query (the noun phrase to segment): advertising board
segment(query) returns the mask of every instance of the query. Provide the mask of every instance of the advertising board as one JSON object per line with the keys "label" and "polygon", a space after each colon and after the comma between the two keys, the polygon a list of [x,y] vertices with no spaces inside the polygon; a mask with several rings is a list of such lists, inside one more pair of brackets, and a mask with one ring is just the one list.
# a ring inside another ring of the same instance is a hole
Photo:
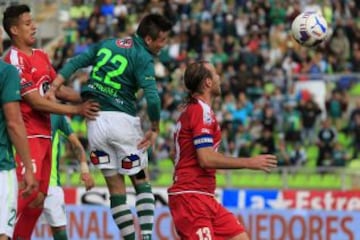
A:
{"label": "advertising board", "polygon": [[[262,240],[330,240],[356,240],[360,239],[360,212],[354,211],[335,211],[313,210],[273,210],[269,209],[261,210],[245,210],[229,208],[239,219],[246,227],[251,239]],[[68,205],[66,208],[68,215],[68,229],[69,239],[78,240],[83,239],[92,240],[90,239],[114,240],[121,239],[119,231],[112,218],[109,208],[104,206]],[[166,240],[178,240],[172,221],[171,216],[167,207],[158,207],[155,212],[153,239]],[[37,224],[32,240],[40,240],[51,239],[50,231],[47,225],[43,225]],[[136,221],[137,231],[140,230]]]}

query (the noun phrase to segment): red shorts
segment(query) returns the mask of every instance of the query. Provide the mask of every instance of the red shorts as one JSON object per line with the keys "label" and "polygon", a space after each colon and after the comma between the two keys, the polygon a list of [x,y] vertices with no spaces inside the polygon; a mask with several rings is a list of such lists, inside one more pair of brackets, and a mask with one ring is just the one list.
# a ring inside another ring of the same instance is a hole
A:
{"label": "red shorts", "polygon": [[186,194],[170,195],[169,198],[169,206],[175,227],[181,239],[192,239],[196,240],[203,239],[227,239],[232,238],[246,231],[245,230],[236,217],[221,205],[217,201],[214,197],[208,195],[200,194],[184,193]]}
{"label": "red shorts", "polygon": [[[32,160],[33,167],[36,179],[39,184],[39,191],[47,194],[50,179],[51,167],[51,160],[52,144],[50,138],[29,138],[28,141],[30,149],[30,153]],[[18,181],[23,181],[23,175],[24,171],[20,156],[17,153],[15,157],[17,166],[16,171]]]}

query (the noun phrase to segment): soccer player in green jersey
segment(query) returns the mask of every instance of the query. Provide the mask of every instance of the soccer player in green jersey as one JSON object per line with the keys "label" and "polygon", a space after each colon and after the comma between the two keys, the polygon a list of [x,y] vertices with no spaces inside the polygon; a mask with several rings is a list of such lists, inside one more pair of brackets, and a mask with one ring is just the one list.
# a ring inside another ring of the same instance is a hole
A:
{"label": "soccer player in green jersey", "polygon": [[55,240],[67,240],[66,226],[67,222],[66,218],[65,209],[64,192],[60,185],[59,166],[60,162],[61,136],[65,137],[70,143],[73,151],[80,163],[81,178],[84,183],[86,190],[90,190],[95,185],[92,176],[90,175],[84,148],[76,135],[71,128],[69,120],[65,115],[51,114],[52,142],[52,164],[48,194],[45,199],[44,205],[44,209],[42,214],[41,221],[47,223],[51,226],[52,232]]}
{"label": "soccer player in green jersey", "polygon": [[[166,45],[169,32],[172,27],[171,23],[164,17],[158,14],[149,14],[142,19],[134,36],[121,39],[107,39],[91,46],[88,51],[73,58],[61,69],[47,94],[47,98],[52,98],[61,84],[77,70],[91,65],[93,66],[89,80],[82,90],[81,96],[85,99],[92,99],[100,103],[100,112],[96,120],[88,122],[88,136],[93,164],[100,168],[105,178],[110,194],[110,200],[112,216],[125,240],[135,239],[135,230],[130,209],[126,202],[126,193],[124,175],[129,175],[136,192],[136,208],[141,230],[142,239],[151,239],[152,233],[154,209],[155,205],[147,170],[147,149],[154,144],[159,130],[160,108],[160,100],[155,79],[154,61],[153,57]],[[136,105],[136,94],[139,89],[143,89],[147,104],[147,111],[152,126],[145,134],[142,129],[140,119],[137,115]]]}
{"label": "soccer player in green jersey", "polygon": [[37,187],[33,171],[33,166],[30,155],[25,126],[22,117],[19,104],[20,98],[20,81],[18,73],[15,67],[0,60],[0,99],[1,103],[0,116],[0,179],[1,186],[0,191],[0,239],[3,240],[13,237],[14,225],[16,216],[18,189],[18,184],[15,169],[15,162],[12,147],[13,145],[20,156],[24,167],[24,181],[19,183],[19,188],[24,190],[22,192],[23,197],[28,195]]}

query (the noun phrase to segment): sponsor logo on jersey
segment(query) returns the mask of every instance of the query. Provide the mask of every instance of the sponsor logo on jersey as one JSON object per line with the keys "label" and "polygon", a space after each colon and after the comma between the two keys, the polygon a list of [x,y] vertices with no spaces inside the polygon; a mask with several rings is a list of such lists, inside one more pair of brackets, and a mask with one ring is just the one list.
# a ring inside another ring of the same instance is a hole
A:
{"label": "sponsor logo on jersey", "polygon": [[154,76],[145,76],[145,80],[151,80],[155,81],[156,80]]}
{"label": "sponsor logo on jersey", "polygon": [[22,78],[21,81],[20,85],[21,83],[21,88],[22,90],[30,87],[33,86],[33,82],[27,82],[26,79]]}
{"label": "sponsor logo on jersey", "polygon": [[116,41],[116,45],[120,48],[131,48],[133,45],[133,40],[130,38],[126,38],[124,39],[119,39]]}
{"label": "sponsor logo on jersey", "polygon": [[211,112],[209,112],[205,111],[203,118],[204,124],[210,125],[212,123],[212,119]]}

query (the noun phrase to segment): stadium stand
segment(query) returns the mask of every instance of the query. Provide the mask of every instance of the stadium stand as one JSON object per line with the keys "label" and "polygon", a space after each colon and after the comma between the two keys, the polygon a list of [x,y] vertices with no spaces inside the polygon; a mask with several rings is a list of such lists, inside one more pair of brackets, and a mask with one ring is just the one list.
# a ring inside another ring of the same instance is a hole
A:
{"label": "stadium stand", "polygon": [[[147,0],[106,2],[73,0],[68,5],[61,1],[59,12],[64,21],[60,36],[46,47],[53,58],[53,65],[58,69],[66,59],[75,55],[97,40],[108,37],[120,37],[132,34],[138,20],[146,12],[159,12],[168,16],[174,23],[174,29],[168,46],[160,55],[156,64],[156,70],[162,102],[162,126],[157,148],[153,150],[151,168],[154,186],[170,186],[173,166],[169,157],[172,146],[172,131],[177,114],[177,109],[185,93],[181,81],[182,72],[186,63],[201,58],[214,62],[223,80],[222,86],[223,94],[213,105],[222,127],[224,141],[220,150],[237,156],[247,156],[259,153],[270,153],[277,154],[281,160],[279,170],[269,174],[246,171],[227,171],[218,173],[217,180],[220,186],[263,188],[350,189],[359,188],[358,161],[353,155],[357,147],[354,143],[360,128],[354,121],[356,115],[360,113],[360,107],[356,103],[360,97],[360,31],[359,0],[352,4],[342,0],[340,5],[331,2],[321,5],[314,1],[292,1],[294,4],[286,4],[287,1],[244,1],[238,0],[226,1],[222,0],[210,1],[161,1]],[[290,22],[303,9],[312,9],[323,11],[329,24],[334,31],[329,40],[316,49],[309,49],[301,47],[294,42],[289,33]],[[64,154],[63,178],[65,185],[79,185],[79,177],[73,169],[77,167],[65,147]],[[318,107],[322,112],[311,120],[312,124],[306,123],[304,106],[310,101],[315,101],[315,111]],[[74,74],[72,85],[78,90],[86,79],[89,68]],[[324,120],[328,120],[330,125],[324,129],[335,132],[334,139],[321,139],[319,133],[324,127]],[[325,90],[321,98],[311,86],[322,82]],[[94,170],[98,185],[103,185],[104,181],[99,173]],[[303,160],[299,161],[300,150],[295,147],[299,145],[303,151]],[[144,102],[140,101],[139,107],[140,113],[144,112]],[[295,88],[300,83],[309,87],[301,90]],[[86,144],[83,129],[79,132]],[[337,52],[338,47],[344,49],[341,53]],[[74,119],[80,125],[82,120]],[[324,144],[329,147],[322,150]],[[265,136],[264,132],[271,133]]]}

